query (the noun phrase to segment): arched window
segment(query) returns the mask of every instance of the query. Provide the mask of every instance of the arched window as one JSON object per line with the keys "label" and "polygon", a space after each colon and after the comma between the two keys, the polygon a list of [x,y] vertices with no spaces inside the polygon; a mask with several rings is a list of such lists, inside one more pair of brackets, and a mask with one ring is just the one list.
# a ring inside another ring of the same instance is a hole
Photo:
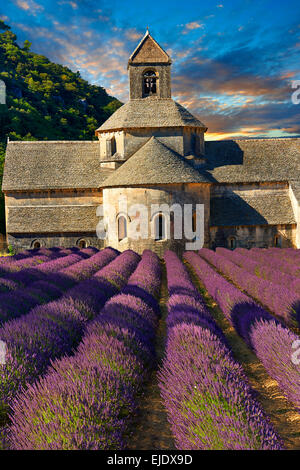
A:
{"label": "arched window", "polygon": [[126,238],[127,238],[127,220],[125,216],[121,215],[118,219],[118,240],[121,241]]}
{"label": "arched window", "polygon": [[236,248],[236,238],[234,237],[230,237],[228,241],[229,243],[229,247],[232,251],[233,250]]}
{"label": "arched window", "polygon": [[153,71],[146,71],[143,76],[143,90],[144,96],[147,96],[152,95],[157,93],[157,77],[155,72]]}
{"label": "arched window", "polygon": [[281,236],[277,234],[276,234],[274,238],[274,246],[277,247],[281,247]]}
{"label": "arched window", "polygon": [[40,249],[41,247],[41,245],[39,241],[37,239],[35,242],[34,240],[32,247],[33,245],[33,249]]}
{"label": "arched window", "polygon": [[86,248],[87,246],[87,241],[83,239],[79,240],[77,244],[80,249]]}
{"label": "arched window", "polygon": [[157,241],[164,240],[166,237],[166,222],[165,217],[163,214],[159,214],[155,217],[154,221],[155,227],[155,241]]}

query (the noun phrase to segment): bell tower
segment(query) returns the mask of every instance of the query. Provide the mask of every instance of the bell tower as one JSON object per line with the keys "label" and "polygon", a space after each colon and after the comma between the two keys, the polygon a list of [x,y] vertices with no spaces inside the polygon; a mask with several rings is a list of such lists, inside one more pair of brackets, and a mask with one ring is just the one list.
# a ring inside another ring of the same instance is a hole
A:
{"label": "bell tower", "polygon": [[157,98],[171,98],[171,60],[168,55],[151,36],[148,28],[146,33],[137,47],[130,57],[128,63],[129,78],[130,100],[137,99],[141,99],[150,97]]}

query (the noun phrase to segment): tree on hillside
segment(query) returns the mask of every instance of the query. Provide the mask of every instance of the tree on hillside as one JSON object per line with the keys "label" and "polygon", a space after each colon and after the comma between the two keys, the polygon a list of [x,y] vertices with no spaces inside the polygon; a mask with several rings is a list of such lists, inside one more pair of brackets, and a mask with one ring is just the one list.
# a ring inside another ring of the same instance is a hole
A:
{"label": "tree on hillside", "polygon": [[[21,48],[17,43],[17,37],[11,30],[10,26],[0,19],[0,80],[5,81],[7,94],[6,99],[6,105],[0,105],[0,184],[2,179],[6,141],[8,137],[12,140],[90,140],[95,138],[94,132],[121,104],[118,100],[108,95],[104,88],[90,84],[81,77],[79,72],[72,72],[69,68],[52,62],[44,56],[30,51],[31,44],[27,39]],[[1,192],[0,203],[0,232],[4,232],[4,211],[3,196]]]}

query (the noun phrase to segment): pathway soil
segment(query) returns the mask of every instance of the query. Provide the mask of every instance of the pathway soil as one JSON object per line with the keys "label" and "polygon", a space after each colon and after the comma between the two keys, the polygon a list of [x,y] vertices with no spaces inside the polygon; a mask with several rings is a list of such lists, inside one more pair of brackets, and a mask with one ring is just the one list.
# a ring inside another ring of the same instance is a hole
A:
{"label": "pathway soil", "polygon": [[157,367],[153,370],[149,379],[144,388],[144,393],[140,400],[139,412],[134,421],[132,427],[133,431],[128,448],[131,450],[173,450],[175,447],[167,417],[166,411],[160,396],[157,377],[157,372],[164,356],[166,336],[166,321],[167,309],[166,304],[168,300],[168,295],[165,266],[163,264],[163,271],[160,298],[160,305],[162,316],[159,322],[158,328],[156,336],[155,346],[157,357]]}
{"label": "pathway soil", "polygon": [[199,280],[189,263],[185,263],[195,284],[204,298],[216,322],[222,329],[226,337],[235,357],[242,366],[249,380],[250,385],[256,391],[258,400],[269,417],[275,429],[282,439],[286,449],[300,449],[300,415],[292,403],[285,398],[277,382],[270,377],[262,364],[236,332],[225,317],[217,304],[207,292],[203,285]]}

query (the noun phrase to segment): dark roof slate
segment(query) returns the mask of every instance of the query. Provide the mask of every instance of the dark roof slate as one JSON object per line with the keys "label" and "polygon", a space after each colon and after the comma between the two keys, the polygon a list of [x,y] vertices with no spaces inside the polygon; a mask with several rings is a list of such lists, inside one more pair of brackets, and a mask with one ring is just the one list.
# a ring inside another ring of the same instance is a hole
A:
{"label": "dark roof slate", "polygon": [[[161,143],[154,150],[144,146],[117,170],[100,168],[99,141],[32,141],[28,142],[20,141],[9,142],[7,146],[3,180],[3,190],[19,191],[57,189],[97,189],[107,183],[107,178],[111,176],[110,183],[116,182],[121,185],[121,174],[125,179],[122,185],[139,184],[141,180],[150,182],[154,184],[162,181],[173,182],[175,178],[181,182],[211,182],[220,184],[289,181],[295,185],[300,179],[300,138],[286,138],[282,139],[262,139],[206,142],[205,146],[207,163],[197,170],[185,161],[176,153]],[[157,166],[155,169],[152,160],[157,157]],[[124,172],[130,166],[133,175]],[[178,168],[186,168],[180,176]]]}
{"label": "dark roof slate", "polygon": [[195,169],[177,153],[165,145],[156,138],[153,137],[131,157],[103,183],[103,187],[131,186],[149,184],[195,183],[200,183],[209,182],[199,171]]}
{"label": "dark roof slate", "polygon": [[285,138],[281,139],[262,139],[219,141],[211,141],[205,143],[205,152],[207,160],[207,165],[203,168],[212,175],[212,181],[223,183],[236,183],[274,181],[286,181],[294,179],[300,180],[300,138]]}
{"label": "dark roof slate", "polygon": [[151,96],[141,99],[132,99],[118,109],[97,129],[96,133],[99,132],[121,129],[142,128],[177,127],[196,127],[206,129],[208,128],[194,116],[185,108],[170,98],[166,99],[158,98]]}
{"label": "dark roof slate", "polygon": [[54,189],[89,189],[101,187],[101,184],[113,170],[100,168],[99,141],[32,141],[28,142],[20,141],[10,141],[7,146],[2,189],[5,190],[31,190]]}
{"label": "dark roof slate", "polygon": [[211,199],[210,212],[210,226],[229,226],[252,225],[264,225],[269,224],[273,225],[284,224],[292,224],[296,223],[290,199],[287,191],[275,191],[266,192],[261,190],[244,193],[241,190],[238,194],[234,193],[221,197],[214,197]]}

